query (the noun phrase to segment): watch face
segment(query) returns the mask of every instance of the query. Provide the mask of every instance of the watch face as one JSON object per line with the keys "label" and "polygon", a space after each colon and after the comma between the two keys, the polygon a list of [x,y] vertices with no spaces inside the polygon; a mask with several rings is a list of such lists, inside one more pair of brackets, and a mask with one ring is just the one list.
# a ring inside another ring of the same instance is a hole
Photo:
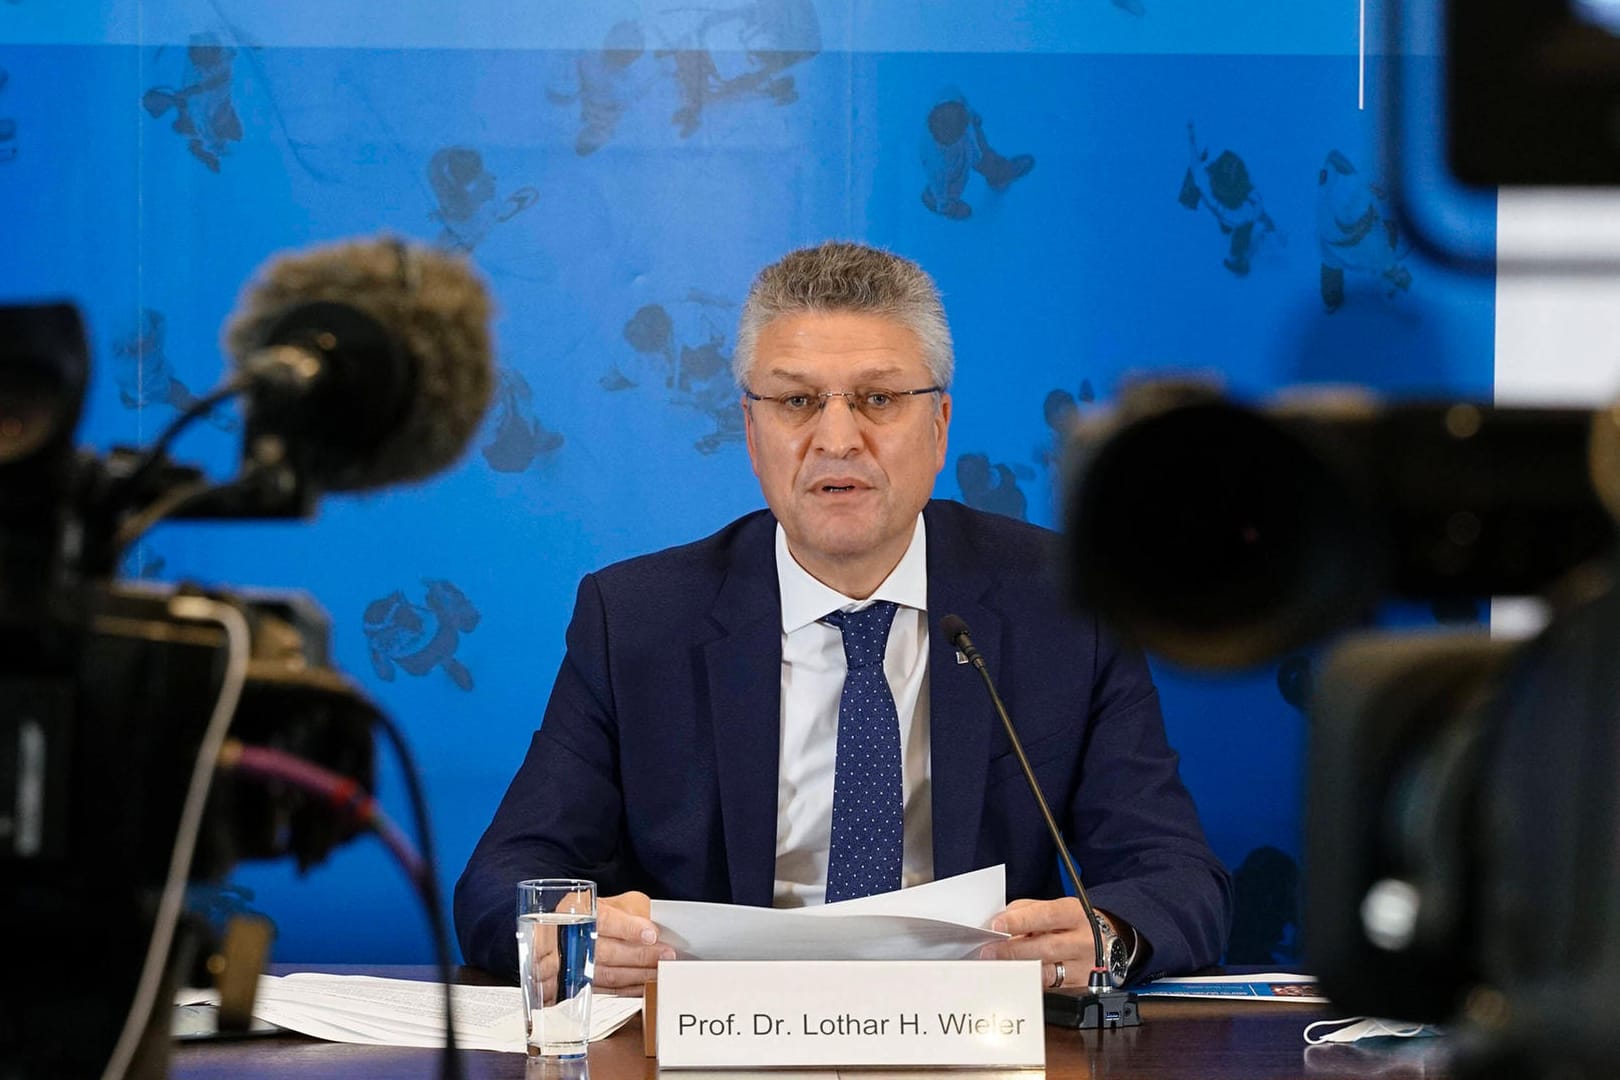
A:
{"label": "watch face", "polygon": [[1128,968],[1128,954],[1124,940],[1116,936],[1108,944],[1108,950],[1107,959],[1110,977],[1115,987],[1124,985]]}
{"label": "watch face", "polygon": [[1110,981],[1114,987],[1124,986],[1131,956],[1125,942],[1099,914],[1095,920],[1096,933],[1102,944],[1104,957]]}

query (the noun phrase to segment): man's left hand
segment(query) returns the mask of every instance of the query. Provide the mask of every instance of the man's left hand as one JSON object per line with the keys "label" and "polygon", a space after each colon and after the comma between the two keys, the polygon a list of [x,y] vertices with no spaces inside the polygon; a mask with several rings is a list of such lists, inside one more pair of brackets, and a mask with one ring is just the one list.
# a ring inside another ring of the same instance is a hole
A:
{"label": "man's left hand", "polygon": [[991,920],[990,929],[1011,934],[1010,939],[984,946],[979,956],[984,959],[1037,959],[1042,961],[1043,986],[1052,987],[1056,982],[1056,964],[1061,961],[1065,966],[1064,984],[1085,986],[1095,960],[1095,933],[1077,897],[1066,897],[1054,900],[1015,900]]}

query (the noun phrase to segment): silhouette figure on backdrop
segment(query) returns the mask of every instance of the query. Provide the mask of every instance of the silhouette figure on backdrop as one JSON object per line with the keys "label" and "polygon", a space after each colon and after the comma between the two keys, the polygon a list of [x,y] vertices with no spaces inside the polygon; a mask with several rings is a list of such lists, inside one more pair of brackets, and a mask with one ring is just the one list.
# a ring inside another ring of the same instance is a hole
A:
{"label": "silhouette figure on backdrop", "polygon": [[972,172],[980,173],[992,191],[1005,191],[1013,182],[1028,174],[1036,162],[1032,155],[1022,154],[1009,158],[996,152],[985,137],[981,118],[959,94],[934,104],[927,118],[928,137],[923,141],[921,157],[927,179],[921,195],[922,202],[930,211],[953,220],[964,220],[972,215],[972,207],[962,198]]}
{"label": "silhouette figure on backdrop", "polygon": [[[17,125],[15,119],[8,117],[0,117],[0,164],[15,160],[18,150],[16,141]],[[9,81],[9,70],[0,67],[0,94],[3,94]]]}
{"label": "silhouette figure on backdrop", "polygon": [[1242,158],[1230,150],[1223,150],[1212,162],[1208,148],[1200,148],[1193,123],[1187,125],[1191,162],[1183,178],[1179,201],[1189,211],[1207,207],[1216,219],[1222,234],[1230,237],[1228,252],[1222,263],[1234,275],[1241,277],[1249,273],[1255,248],[1266,236],[1278,233],[1276,227],[1266,210]]}
{"label": "silhouette figure on backdrop", "polygon": [[220,173],[222,160],[230,151],[230,144],[242,141],[243,127],[233,101],[233,64],[236,50],[222,44],[211,34],[193,35],[187,50],[183,84],[179,87],[153,86],[143,94],[142,105],[152,118],[161,118],[172,110],[176,114],[171,129],[186,139],[189,152],[213,172]]}
{"label": "silhouette figure on backdrop", "polygon": [[547,429],[534,412],[532,387],[519,371],[508,367],[501,367],[498,372],[498,383],[490,424],[494,434],[481,451],[488,464],[496,471],[510,473],[523,472],[539,458],[551,454],[560,449],[564,442],[563,434]]}
{"label": "silhouette figure on backdrop", "polygon": [[[166,319],[163,313],[143,307],[136,326],[111,344],[115,361],[114,376],[124,408],[136,410],[166,404],[178,411],[184,411],[196,403],[198,398],[175,374],[165,351]],[[207,421],[221,430],[229,432],[239,430],[239,421],[221,406],[208,414]]]}
{"label": "silhouette figure on backdrop", "polygon": [[[666,400],[673,405],[697,410],[713,422],[714,428],[694,441],[694,448],[706,455],[744,439],[744,429],[737,403],[737,391],[730,374],[731,356],[727,334],[715,309],[734,309],[734,303],[692,288],[676,307],[682,321],[682,329],[677,329],[677,317],[662,303],[643,304],[626,323],[621,334],[639,359],[622,364],[616,360],[598,380],[604,391],[615,392],[639,386],[644,378],[663,385]],[[632,375],[624,371],[627,364],[636,372]]]}
{"label": "silhouette figure on backdrop", "polygon": [[[700,127],[705,111],[720,104],[768,100],[782,107],[798,100],[799,92],[789,69],[819,54],[821,47],[819,20],[811,0],[759,0],[727,8],[708,11],[691,33],[681,35],[671,47],[659,50],[655,55],[672,60],[681,103],[672,118],[681,138],[691,137]],[[741,56],[744,66],[738,71],[723,71],[716,57],[724,58],[729,65],[734,56]]]}
{"label": "silhouette figure on backdrop", "polygon": [[741,412],[736,406],[736,390],[731,377],[731,358],[725,333],[711,322],[707,338],[697,345],[681,345],[675,394],[672,399],[677,404],[695,409],[713,420],[714,429],[694,441],[694,448],[705,455],[714,453],[727,444],[740,443],[745,434]]}
{"label": "silhouette figure on backdrop", "polygon": [[1286,964],[1294,961],[1298,954],[1297,932],[1299,867],[1296,860],[1279,849],[1268,845],[1251,850],[1234,873],[1234,917],[1225,960],[1226,964]]}
{"label": "silhouette figure on backdrop", "polygon": [[1047,442],[1036,449],[1035,456],[1037,463],[1047,468],[1055,468],[1061,463],[1065,443],[1079,414],[1081,403],[1088,404],[1095,402],[1095,395],[1090,379],[1083,379],[1078,389],[1078,395],[1073,395],[1063,388],[1055,388],[1048,393],[1043,403],[1043,418],[1050,434]]}
{"label": "silhouette figure on backdrop", "polygon": [[640,61],[645,56],[645,41],[641,25],[633,20],[621,20],[608,30],[600,50],[579,53],[572,66],[573,86],[569,88],[548,88],[545,95],[551,103],[561,105],[578,103],[580,126],[574,145],[576,155],[587,156],[602,148],[614,135],[622,118],[633,102],[644,94],[652,78],[639,75]]}
{"label": "silhouette figure on backdrop", "polygon": [[[670,119],[682,140],[691,137],[701,126],[707,111],[718,105],[768,102],[785,107],[801,96],[791,69],[821,52],[820,24],[812,0],[758,0],[722,8],[696,7],[667,9],[646,24],[630,19],[617,21],[607,32],[600,48],[571,55],[565,69],[544,92],[553,106],[577,105],[579,126],[574,139],[574,152],[581,157],[596,153],[615,137],[624,118],[654,85],[668,78],[676,105]],[[648,58],[649,37],[661,43]]]}
{"label": "silhouette figure on backdrop", "polygon": [[987,455],[980,453],[970,453],[959,456],[956,466],[956,477],[965,503],[973,508],[1001,514],[1019,520],[1026,520],[1027,500],[1024,492],[1019,489],[1014,469],[1003,463],[991,464]]}
{"label": "silhouette figure on backdrop", "polygon": [[428,163],[428,178],[438,205],[428,216],[444,225],[435,244],[448,251],[471,253],[492,229],[532,206],[538,199],[538,192],[531,186],[520,187],[498,202],[496,179],[485,167],[480,151],[466,146],[449,146],[436,151]]}
{"label": "silhouette figure on backdrop", "polygon": [[[314,164],[316,147],[294,135],[281,104],[281,94],[265,68],[264,49],[225,18],[219,3],[213,2],[217,30],[193,34],[183,55],[166,44],[151,51],[150,71],[171,70],[172,78],[148,88],[142,97],[142,107],[154,119],[175,113],[171,128],[187,140],[187,150],[212,172],[219,173],[225,160],[245,138],[245,124],[236,107],[245,78],[256,81],[251,99],[255,113],[247,118],[267,135],[272,127],[282,136],[281,148],[295,160],[307,176],[323,184],[335,183],[338,177]],[[353,164],[358,153],[371,148],[345,143],[330,146],[346,164]],[[330,96],[306,102],[324,118],[340,110]],[[323,94],[337,94],[349,81],[341,76],[333,87],[323,88]],[[290,52],[296,56],[296,50],[270,50],[272,56]],[[324,122],[320,128],[322,138],[329,138]],[[169,56],[179,56],[177,63],[170,63]]]}
{"label": "silhouette figure on backdrop", "polygon": [[454,584],[444,579],[423,579],[426,590],[423,604],[411,603],[400,589],[367,605],[363,618],[363,631],[367,639],[373,669],[381,680],[393,682],[396,665],[408,674],[419,677],[441,667],[459,689],[471,692],[474,684],[471,672],[455,657],[462,634],[475,630],[481,618],[480,613]]}
{"label": "silhouette figure on backdrop", "polygon": [[1413,279],[1403,261],[1411,248],[1399,230],[1382,187],[1369,182],[1339,150],[1329,152],[1319,173],[1316,220],[1321,257],[1320,289],[1324,306],[1330,314],[1340,309],[1345,301],[1345,273],[1378,277],[1386,286],[1386,299],[1409,290]]}
{"label": "silhouette figure on backdrop", "polygon": [[[666,387],[673,387],[675,369],[678,362],[673,319],[663,304],[647,304],[638,309],[623,327],[622,336],[640,356],[652,358],[657,375]],[[625,374],[615,361],[598,381],[603,388],[609,391],[627,389],[639,385],[638,381]]]}

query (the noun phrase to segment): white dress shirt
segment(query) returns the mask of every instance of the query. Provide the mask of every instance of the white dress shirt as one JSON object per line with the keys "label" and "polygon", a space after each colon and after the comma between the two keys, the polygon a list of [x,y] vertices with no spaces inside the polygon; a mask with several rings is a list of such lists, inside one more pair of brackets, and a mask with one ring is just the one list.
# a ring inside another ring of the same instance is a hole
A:
{"label": "white dress shirt", "polygon": [[792,558],[782,526],[776,529],[776,559],[782,614],[781,708],[774,905],[782,908],[824,903],[830,843],[839,707],[847,666],[840,629],[820,620],[833,610],[859,610],[886,599],[899,605],[886,645],[884,668],[899,718],[904,808],[903,888],[933,880],[929,715],[926,541],[923,518],[919,515],[909,548],[891,573],[869,598],[857,602],[815,579]]}

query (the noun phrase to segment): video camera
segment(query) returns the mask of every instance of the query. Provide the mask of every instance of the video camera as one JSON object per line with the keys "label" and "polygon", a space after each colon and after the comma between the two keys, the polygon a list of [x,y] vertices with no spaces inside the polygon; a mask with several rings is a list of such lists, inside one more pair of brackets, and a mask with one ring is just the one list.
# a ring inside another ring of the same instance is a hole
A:
{"label": "video camera", "polygon": [[1466,402],[1384,404],[1339,392],[1257,408],[1235,403],[1207,385],[1161,382],[1133,387],[1111,412],[1085,420],[1074,440],[1065,520],[1073,598],[1145,647],[1186,666],[1223,670],[1254,665],[1373,621],[1381,600],[1542,595],[1555,613],[1543,633],[1523,646],[1492,639],[1480,629],[1361,634],[1337,645],[1320,667],[1310,712],[1302,940],[1310,968],[1335,1003],[1357,1013],[1427,1022],[1472,1021],[1483,1075],[1528,1075],[1531,1062],[1620,1063],[1620,1043],[1597,1004],[1620,979],[1620,926],[1606,914],[1620,908],[1620,810],[1613,769],[1620,756],[1620,569],[1613,488],[1620,475],[1620,411],[1497,408]]}
{"label": "video camera", "polygon": [[[163,518],[296,518],[310,515],[320,494],[425,478],[457,459],[487,407],[492,381],[487,296],[463,261],[387,239],[343,244],[280,258],[246,294],[226,336],[235,371],[146,449],[116,449],[102,458],[76,448],[73,440],[90,377],[89,349],[78,313],[66,304],[0,308],[0,924],[12,929],[0,1014],[0,1076],[164,1075],[173,982],[198,959],[206,927],[180,912],[186,882],[218,882],[238,860],[292,856],[306,869],[375,821],[372,731],[387,721],[330,662],[328,619],[308,597],[189,586],[165,588],[118,580],[117,567],[127,547]],[[246,420],[239,473],[219,484],[166,457],[167,446],[183,427],[231,397],[241,397]],[[439,927],[434,888],[421,867],[410,867]],[[250,949],[247,970],[230,973],[250,986],[259,973]]]}
{"label": "video camera", "polygon": [[[1352,629],[1318,664],[1310,709],[1301,943],[1309,966],[1335,1004],[1358,1014],[1447,1024],[1456,1041],[1459,1077],[1609,1077],[1620,1073],[1620,1029],[1611,1020],[1620,980],[1620,660],[1620,409],[1518,408],[1451,400],[1389,402],[1354,390],[1292,391],[1261,405],[1233,401],[1210,383],[1163,380],[1131,387],[1111,410],[1086,418],[1070,443],[1065,509],[1072,596],[1131,638],[1177,663],[1216,670],[1255,666]],[[1391,31],[1384,142],[1403,232],[1453,267],[1483,262],[1458,223],[1487,200],[1461,184],[1620,184],[1620,4],[1599,2],[1411,0],[1386,6]],[[1517,643],[1476,630],[1367,632],[1386,600],[1466,601],[1509,596],[1538,597],[1550,618],[1535,636]],[[1440,148],[1422,146],[1436,128],[1418,115],[1435,99],[1449,103]],[[1444,40],[1442,64],[1411,43],[1415,28]],[[1416,80],[1439,70],[1441,93],[1413,95]]]}

